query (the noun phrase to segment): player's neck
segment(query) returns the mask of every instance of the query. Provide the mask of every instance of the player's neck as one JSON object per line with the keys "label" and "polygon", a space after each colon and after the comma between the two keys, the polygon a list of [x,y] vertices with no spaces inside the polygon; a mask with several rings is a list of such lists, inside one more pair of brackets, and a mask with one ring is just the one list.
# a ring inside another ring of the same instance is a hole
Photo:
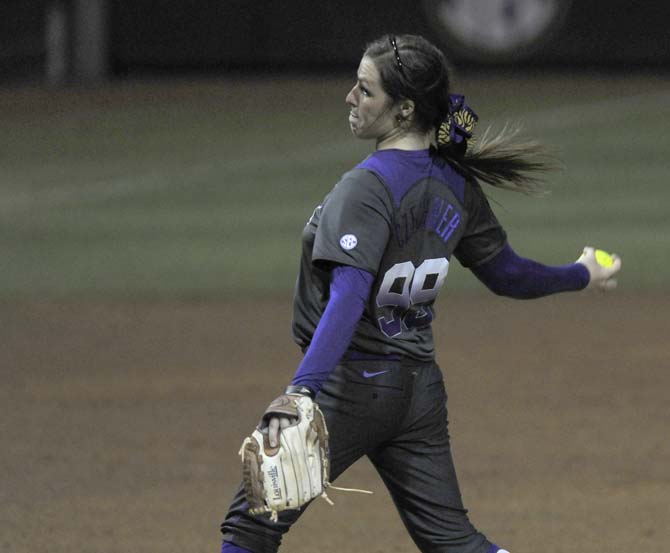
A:
{"label": "player's neck", "polygon": [[377,140],[376,147],[377,150],[393,149],[408,150],[421,150],[428,149],[432,142],[432,133],[423,133],[404,132],[400,133],[391,133],[385,137],[381,137]]}

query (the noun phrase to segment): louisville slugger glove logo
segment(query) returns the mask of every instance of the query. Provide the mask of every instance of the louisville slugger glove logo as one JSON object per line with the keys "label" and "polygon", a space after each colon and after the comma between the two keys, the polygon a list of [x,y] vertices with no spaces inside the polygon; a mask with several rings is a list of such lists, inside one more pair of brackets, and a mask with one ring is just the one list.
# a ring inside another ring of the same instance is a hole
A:
{"label": "louisville slugger glove logo", "polygon": [[278,467],[274,466],[268,470],[268,474],[270,478],[272,486],[272,499],[279,500],[282,498],[281,488],[279,482]]}

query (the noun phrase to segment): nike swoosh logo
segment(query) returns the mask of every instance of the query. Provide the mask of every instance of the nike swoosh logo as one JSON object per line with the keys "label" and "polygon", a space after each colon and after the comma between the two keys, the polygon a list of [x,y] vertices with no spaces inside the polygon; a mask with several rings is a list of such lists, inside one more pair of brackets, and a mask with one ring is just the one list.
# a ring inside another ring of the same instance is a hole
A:
{"label": "nike swoosh logo", "polygon": [[370,378],[389,372],[388,368],[387,370],[384,370],[376,372],[368,372],[366,369],[363,373],[363,377],[366,378]]}

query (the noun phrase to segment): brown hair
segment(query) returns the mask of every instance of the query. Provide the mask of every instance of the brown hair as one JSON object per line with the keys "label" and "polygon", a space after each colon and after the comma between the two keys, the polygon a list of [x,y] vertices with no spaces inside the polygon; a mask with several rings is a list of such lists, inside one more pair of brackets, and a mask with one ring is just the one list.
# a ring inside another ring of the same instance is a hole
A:
{"label": "brown hair", "polygon": [[[408,98],[415,104],[413,126],[423,133],[435,128],[436,134],[442,122],[449,118],[450,69],[443,52],[423,37],[415,35],[386,35],[367,45],[364,55],[372,59],[380,75],[382,87],[394,102]],[[437,153],[467,177],[475,178],[497,187],[518,191],[528,194],[536,194],[543,191],[542,178],[543,174],[556,168],[557,164],[544,146],[535,140],[517,141],[520,127],[506,126],[494,135],[488,129],[475,143],[468,147],[467,140],[457,143],[453,141],[433,147]]]}

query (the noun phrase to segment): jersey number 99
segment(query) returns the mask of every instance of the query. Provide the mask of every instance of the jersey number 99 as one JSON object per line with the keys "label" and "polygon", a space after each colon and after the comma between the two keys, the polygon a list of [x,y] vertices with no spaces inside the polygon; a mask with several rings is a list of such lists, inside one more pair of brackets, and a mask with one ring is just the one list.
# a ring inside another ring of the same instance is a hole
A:
{"label": "jersey number 99", "polygon": [[410,261],[395,264],[385,274],[376,298],[377,306],[388,314],[377,318],[381,330],[387,337],[395,337],[401,334],[404,330],[427,325],[432,322],[433,314],[428,304],[434,301],[440,290],[448,273],[449,261],[445,258],[426,259],[417,267]]}

